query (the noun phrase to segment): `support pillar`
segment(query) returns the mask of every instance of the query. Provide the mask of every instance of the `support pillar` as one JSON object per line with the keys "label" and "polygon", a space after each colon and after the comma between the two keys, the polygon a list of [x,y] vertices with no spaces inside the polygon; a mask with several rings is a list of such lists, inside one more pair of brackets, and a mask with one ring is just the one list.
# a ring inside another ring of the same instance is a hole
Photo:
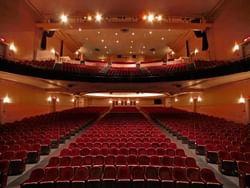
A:
{"label": "support pillar", "polygon": [[246,111],[247,123],[249,126],[250,124],[250,98],[247,98],[245,101],[245,106],[246,110],[244,111]]}
{"label": "support pillar", "polygon": [[0,99],[0,125],[4,124],[4,106],[3,99]]}
{"label": "support pillar", "polygon": [[168,107],[172,107],[172,102],[171,98],[167,97],[165,98],[165,102],[164,106],[168,108]]}
{"label": "support pillar", "polygon": [[193,98],[193,112],[196,113],[197,111],[197,100],[198,102],[197,98]]}
{"label": "support pillar", "polygon": [[52,97],[51,104],[51,111],[52,113],[56,112],[56,104],[57,100],[56,102],[57,98],[56,97]]}

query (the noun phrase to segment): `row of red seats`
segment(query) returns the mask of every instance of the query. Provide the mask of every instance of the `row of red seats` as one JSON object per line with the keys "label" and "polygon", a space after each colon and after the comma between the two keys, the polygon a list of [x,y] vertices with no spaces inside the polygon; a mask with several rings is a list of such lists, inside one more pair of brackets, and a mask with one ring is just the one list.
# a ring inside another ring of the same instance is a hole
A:
{"label": "row of red seats", "polygon": [[152,116],[157,119],[160,124],[165,127],[174,135],[178,138],[182,140],[182,142],[189,145],[189,148],[196,150],[196,154],[205,155],[207,162],[212,163],[217,163],[219,171],[223,173],[223,174],[237,176],[239,175],[238,163],[242,161],[248,162],[250,157],[249,150],[250,152],[250,139],[249,135],[250,129],[244,125],[238,124],[221,119],[204,115],[197,114],[171,108],[158,108],[155,114],[153,108],[148,109],[144,108],[143,110],[147,112]]}
{"label": "row of red seats", "polygon": [[177,148],[178,149],[172,148],[152,148],[154,147],[148,148],[143,148],[145,147],[137,148],[125,148],[127,147],[119,148],[104,148],[106,147],[98,148],[91,148],[85,147],[81,149],[77,148],[70,149],[66,148],[62,150],[61,149],[60,155],[63,156],[88,155],[131,155],[129,154],[138,155],[156,155],[163,156],[161,155],[178,156],[186,156],[186,155],[183,149]]}
{"label": "row of red seats", "polygon": [[196,163],[195,159],[191,157],[179,156],[170,156],[166,155],[162,156],[152,155],[154,156],[140,155],[139,156],[133,155],[127,155],[129,156],[120,155],[114,156],[116,155],[109,155],[105,156],[101,155],[97,155],[93,156],[89,155],[84,155],[86,156],[64,156],[56,157],[58,156],[51,157],[47,165],[47,167],[65,166],[90,166],[101,165],[105,166],[108,165],[114,165],[118,166],[122,165],[135,166],[139,165],[142,166],[148,166],[152,165],[157,166],[175,166],[188,167],[199,168]]}
{"label": "row of red seats", "polygon": [[53,60],[40,61],[36,61],[32,60],[34,61],[19,61],[20,64],[22,64],[35,67],[43,69],[53,70],[55,63],[55,61]]}
{"label": "row of red seats", "polygon": [[[50,153],[50,149],[53,148],[58,147],[59,143],[64,143],[64,141],[82,129],[88,122],[92,121],[98,117],[102,113],[109,108],[81,108],[63,111],[50,114],[41,115],[24,119],[13,123],[9,123],[5,124],[0,127],[0,160],[7,160],[9,164],[6,175],[15,175],[23,173],[25,169],[27,163],[37,163],[40,159],[40,155],[46,155]],[[6,184],[5,176],[0,182],[0,187],[4,187]],[[1,169],[0,174],[5,174]]]}
{"label": "row of red seats", "polygon": [[176,188],[201,187],[212,188],[221,188],[222,184],[216,179],[213,172],[208,169],[204,169],[176,167],[171,168],[167,167],[163,167],[147,166],[148,167],[136,166],[130,168],[127,166],[122,166],[116,167],[111,165],[103,167],[101,166],[96,166],[89,168],[83,166],[74,168],[73,167],[51,168],[47,168],[43,169],[39,168],[32,171],[30,178],[21,184],[21,188],[34,187],[52,187],[50,188],[58,187],[62,188],[66,187],[77,188],[87,187],[92,188],[96,187],[103,188],[108,188],[112,187],[119,188],[134,188],[138,187],[143,188],[159,188],[163,187]]}

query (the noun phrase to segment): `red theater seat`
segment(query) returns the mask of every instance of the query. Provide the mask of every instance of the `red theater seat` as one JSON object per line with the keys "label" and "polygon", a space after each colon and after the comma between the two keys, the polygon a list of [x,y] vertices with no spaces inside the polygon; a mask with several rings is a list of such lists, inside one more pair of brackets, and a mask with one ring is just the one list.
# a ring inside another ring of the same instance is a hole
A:
{"label": "red theater seat", "polygon": [[146,186],[148,188],[160,188],[160,185],[158,172],[158,168],[153,166],[147,166],[145,170],[145,174]]}
{"label": "red theater seat", "polygon": [[71,186],[71,182],[73,178],[74,174],[74,169],[71,167],[64,167],[60,168],[59,174],[59,178],[56,181],[56,187],[59,188],[67,188]]}
{"label": "red theater seat", "polygon": [[223,186],[221,182],[217,180],[213,172],[214,171],[212,171],[209,169],[203,168],[205,169],[201,169],[200,174],[201,174],[201,178],[205,183],[207,188],[222,188]]}
{"label": "red theater seat", "polygon": [[145,186],[144,179],[145,181],[144,171],[144,167],[140,166],[135,166],[133,167],[132,168],[132,188],[136,188],[141,187],[139,188],[144,188]]}
{"label": "red theater seat", "polygon": [[40,181],[39,188],[54,188],[55,186],[55,181],[58,179],[59,175],[59,171],[57,167],[52,168],[52,167],[50,168],[46,168],[45,170],[45,174],[44,178]]}
{"label": "red theater seat", "polygon": [[0,187],[3,187],[4,188],[7,184],[8,175],[9,165],[10,164],[8,160],[0,160]]}
{"label": "red theater seat", "polygon": [[130,184],[131,178],[130,168],[127,166],[119,166],[117,170],[117,183],[116,187],[119,188],[130,188]]}
{"label": "red theater seat", "polygon": [[30,176],[29,179],[28,179],[21,184],[21,188],[26,188],[39,187],[39,182],[43,179],[45,174],[44,169],[40,168],[38,168],[32,171]]}
{"label": "red theater seat", "polygon": [[102,188],[114,188],[115,186],[116,178],[116,174],[117,174],[115,166],[105,166],[104,168],[102,180]]}
{"label": "red theater seat", "polygon": [[81,167],[79,167],[75,169],[75,171],[74,175],[72,179],[71,186],[71,188],[85,188],[86,186],[87,181],[89,177],[89,172],[87,167],[83,166]]}
{"label": "red theater seat", "polygon": [[186,168],[182,167],[174,167],[173,170],[173,178],[176,184],[176,188],[189,188],[189,180],[188,180],[186,172]]}
{"label": "red theater seat", "polygon": [[160,167],[159,170],[159,177],[161,184],[161,188],[166,188],[164,187],[173,188],[175,187],[175,185],[172,175],[172,169],[168,167]]}
{"label": "red theater seat", "polygon": [[190,186],[196,188],[206,188],[205,182],[201,179],[200,170],[196,168],[187,168],[187,178],[188,178],[190,182]]}

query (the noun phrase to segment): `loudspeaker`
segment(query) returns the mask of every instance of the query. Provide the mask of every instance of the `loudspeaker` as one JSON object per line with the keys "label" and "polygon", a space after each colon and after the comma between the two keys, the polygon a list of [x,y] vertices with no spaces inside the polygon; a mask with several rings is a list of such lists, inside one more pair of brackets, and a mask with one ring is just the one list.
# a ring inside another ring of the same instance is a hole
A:
{"label": "loudspeaker", "polygon": [[191,56],[190,55],[189,47],[189,43],[187,39],[186,41],[186,49],[187,57]]}
{"label": "loudspeaker", "polygon": [[194,30],[194,33],[197,38],[202,38],[202,51],[204,51],[208,49],[208,44],[207,35],[205,31],[198,30]]}
{"label": "loudspeaker", "polygon": [[40,46],[42,50],[46,50],[47,42],[47,37],[52,38],[50,37],[54,37],[53,36],[55,32],[56,31],[43,31],[42,38],[41,37],[41,42]]}

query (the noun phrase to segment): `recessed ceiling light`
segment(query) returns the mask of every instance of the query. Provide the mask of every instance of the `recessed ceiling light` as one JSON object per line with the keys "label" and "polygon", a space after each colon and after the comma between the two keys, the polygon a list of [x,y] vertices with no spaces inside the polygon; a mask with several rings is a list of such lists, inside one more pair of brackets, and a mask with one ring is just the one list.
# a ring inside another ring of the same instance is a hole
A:
{"label": "recessed ceiling light", "polygon": [[134,37],[135,33],[134,32],[131,33]]}
{"label": "recessed ceiling light", "polygon": [[103,44],[104,40],[104,39],[102,39],[101,41]]}
{"label": "recessed ceiling light", "polygon": [[149,31],[150,36],[152,33],[152,31]]}
{"label": "recessed ceiling light", "polygon": [[147,47],[144,45],[143,48],[144,49]]}
{"label": "recessed ceiling light", "polygon": [[168,31],[171,31],[171,29],[168,29]]}
{"label": "recessed ceiling light", "polygon": [[132,54],[132,51],[128,52],[131,54]]}
{"label": "recessed ceiling light", "polygon": [[105,49],[107,49],[107,46],[104,46]]}
{"label": "recessed ceiling light", "polygon": [[130,46],[130,48],[133,48],[133,46]]}
{"label": "recessed ceiling light", "polygon": [[160,15],[158,15],[157,18],[158,21],[162,21],[162,16]]}
{"label": "recessed ceiling light", "polygon": [[119,43],[119,40],[116,40],[116,43]]}
{"label": "recessed ceiling light", "polygon": [[157,52],[154,51],[151,53],[155,54]]}
{"label": "recessed ceiling light", "polygon": [[99,31],[96,33],[99,35],[102,33]]}
{"label": "recessed ceiling light", "polygon": [[88,40],[88,37],[86,37],[85,40]]}
{"label": "recessed ceiling light", "polygon": [[78,31],[81,32],[82,30],[82,28],[78,28]]}
{"label": "recessed ceiling light", "polygon": [[115,35],[117,36],[118,34],[116,31]]}
{"label": "recessed ceiling light", "polygon": [[106,50],[106,54],[109,54],[108,50],[107,52]]}
{"label": "recessed ceiling light", "polygon": [[131,44],[132,43],[135,41],[131,40]]}
{"label": "recessed ceiling light", "polygon": [[165,38],[163,37],[161,37],[161,40],[165,40]]}
{"label": "recessed ceiling light", "polygon": [[89,15],[87,18],[88,21],[91,21],[92,19],[91,15],[90,17]]}
{"label": "recessed ceiling light", "polygon": [[141,51],[141,54],[144,54],[144,51]]}

